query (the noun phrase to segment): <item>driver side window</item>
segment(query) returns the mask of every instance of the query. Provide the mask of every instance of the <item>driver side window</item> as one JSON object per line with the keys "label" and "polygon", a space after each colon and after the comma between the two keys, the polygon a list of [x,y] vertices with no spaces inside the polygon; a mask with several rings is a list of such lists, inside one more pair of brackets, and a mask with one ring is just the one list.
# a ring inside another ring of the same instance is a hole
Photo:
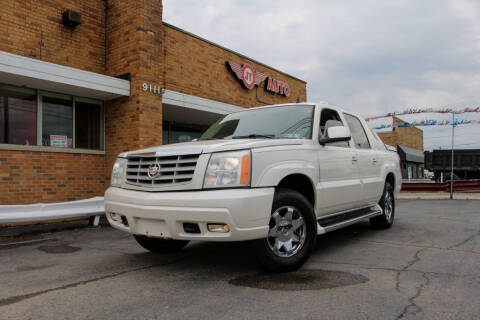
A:
{"label": "driver side window", "polygon": [[[343,121],[342,123],[341,119],[336,111],[329,109],[323,109],[321,113],[319,131],[320,137],[327,137],[327,130],[329,127],[340,126],[344,126]],[[333,146],[348,148],[350,147],[348,140],[343,142],[337,142],[331,143],[328,145]]]}

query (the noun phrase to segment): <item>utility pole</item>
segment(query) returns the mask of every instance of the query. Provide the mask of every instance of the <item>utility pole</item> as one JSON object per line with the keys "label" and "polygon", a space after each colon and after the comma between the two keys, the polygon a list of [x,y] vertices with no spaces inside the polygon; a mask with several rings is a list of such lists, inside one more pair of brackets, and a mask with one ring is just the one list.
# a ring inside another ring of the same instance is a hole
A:
{"label": "utility pole", "polygon": [[453,110],[452,111],[452,139],[451,162],[451,167],[450,186],[450,199],[453,199],[453,181],[454,163],[454,127],[455,129],[454,116],[455,114]]}

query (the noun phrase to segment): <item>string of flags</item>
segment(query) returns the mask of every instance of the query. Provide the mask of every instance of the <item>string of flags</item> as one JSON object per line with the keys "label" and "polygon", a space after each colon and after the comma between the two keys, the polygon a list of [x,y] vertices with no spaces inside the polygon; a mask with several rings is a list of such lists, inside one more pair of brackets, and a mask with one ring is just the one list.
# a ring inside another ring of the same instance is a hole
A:
{"label": "string of flags", "polygon": [[421,113],[439,113],[443,114],[452,113],[459,114],[480,112],[480,107],[473,108],[467,107],[462,109],[444,108],[439,109],[429,108],[409,108],[399,112],[388,113],[384,115],[377,116],[365,118],[367,122],[371,120],[376,119],[388,117],[400,115],[416,114]]}
{"label": "string of flags", "polygon": [[[395,123],[394,125],[390,124],[383,124],[373,127],[373,129],[378,130],[394,127],[399,127],[424,126],[441,126],[452,125],[452,122],[449,120],[442,120],[438,121],[436,120],[431,119],[427,120],[416,120],[411,122]],[[472,124],[480,124],[480,120],[468,120],[463,119],[459,120],[453,120],[453,126]]]}

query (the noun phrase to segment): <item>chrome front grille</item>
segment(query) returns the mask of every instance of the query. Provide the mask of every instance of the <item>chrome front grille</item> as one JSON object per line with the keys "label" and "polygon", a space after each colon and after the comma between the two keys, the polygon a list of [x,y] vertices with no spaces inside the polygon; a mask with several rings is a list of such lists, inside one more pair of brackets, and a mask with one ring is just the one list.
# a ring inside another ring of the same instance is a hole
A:
{"label": "chrome front grille", "polygon": [[[126,183],[142,186],[154,187],[159,186],[173,185],[190,182],[193,178],[199,154],[195,154],[193,155],[163,156],[130,156],[127,161],[126,178]],[[160,167],[159,172],[153,178],[149,177],[148,173],[150,166],[154,166],[156,164]]]}

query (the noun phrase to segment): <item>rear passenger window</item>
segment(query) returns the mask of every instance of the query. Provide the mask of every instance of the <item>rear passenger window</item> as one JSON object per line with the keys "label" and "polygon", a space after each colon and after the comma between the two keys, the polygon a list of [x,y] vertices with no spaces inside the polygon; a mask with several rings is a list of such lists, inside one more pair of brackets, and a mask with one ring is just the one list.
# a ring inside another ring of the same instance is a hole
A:
{"label": "rear passenger window", "polygon": [[347,122],[350,129],[353,140],[356,147],[362,149],[370,149],[370,144],[363,126],[358,118],[354,116],[348,114],[344,114]]}
{"label": "rear passenger window", "polygon": [[[386,149],[384,142],[382,141],[376,132],[369,127],[365,127],[368,129],[366,130],[370,130],[370,132],[377,141],[379,142],[383,149]],[[375,149],[375,146],[374,147]]]}

